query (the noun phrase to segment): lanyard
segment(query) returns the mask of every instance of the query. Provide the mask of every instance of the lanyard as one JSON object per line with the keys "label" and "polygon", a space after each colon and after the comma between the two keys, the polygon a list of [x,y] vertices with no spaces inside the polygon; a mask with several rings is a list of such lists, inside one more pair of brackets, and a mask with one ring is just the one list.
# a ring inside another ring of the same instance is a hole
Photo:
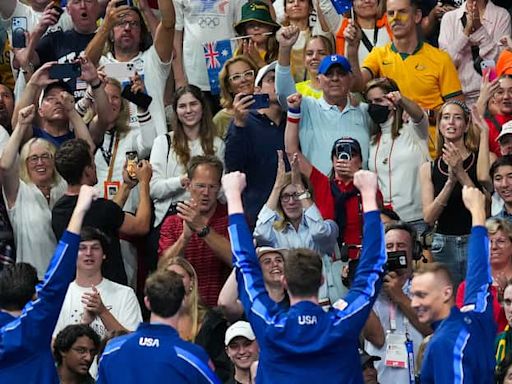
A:
{"label": "lanyard", "polygon": [[[109,168],[108,170],[107,181],[111,181],[116,156],[119,144],[120,136],[116,131],[111,135],[111,139],[110,141],[108,150],[101,146],[100,148],[103,157]],[[113,153],[112,151],[113,148]]]}
{"label": "lanyard", "polygon": [[360,27],[362,35],[362,41],[369,53],[370,52],[371,52],[374,46],[375,47],[376,46],[378,37],[379,28],[378,28],[376,24],[374,28],[373,40],[373,44],[370,42],[367,36],[361,27]]}
{"label": "lanyard", "polygon": [[407,353],[408,364],[409,382],[410,384],[414,384],[416,383],[415,376],[415,366],[414,355],[413,342],[410,338],[408,333],[406,333],[406,338],[405,345]]}

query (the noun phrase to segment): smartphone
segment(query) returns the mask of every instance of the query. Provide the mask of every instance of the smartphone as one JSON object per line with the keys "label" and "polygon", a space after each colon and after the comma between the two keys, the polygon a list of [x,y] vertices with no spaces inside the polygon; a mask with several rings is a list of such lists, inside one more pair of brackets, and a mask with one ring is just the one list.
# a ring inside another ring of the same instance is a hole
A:
{"label": "smartphone", "polygon": [[482,71],[482,76],[485,76],[487,73],[489,81],[494,81],[497,77],[496,69],[496,65],[494,60],[484,60],[480,63],[480,67]]}
{"label": "smartphone", "polygon": [[26,38],[25,34],[27,31],[27,17],[12,17],[12,47],[15,48],[26,48]]}
{"label": "smartphone", "polygon": [[59,5],[55,4],[52,6],[52,10],[53,9],[57,11],[59,15],[57,19],[58,20],[64,11]]}
{"label": "smartphone", "polygon": [[352,152],[351,147],[349,143],[340,143],[336,144],[335,152],[336,156],[339,160],[351,160],[352,158]]}
{"label": "smartphone", "polygon": [[441,0],[441,2],[443,6],[446,5],[451,6],[455,8],[456,8],[460,7],[455,3],[455,0]]}
{"label": "smartphone", "polygon": [[254,102],[249,108],[252,109],[260,109],[269,108],[270,105],[269,94],[252,94]]}
{"label": "smartphone", "polygon": [[52,79],[60,79],[77,78],[81,76],[81,68],[80,63],[76,62],[78,63],[73,63],[55,64],[49,68],[49,77]]}
{"label": "smartphone", "polygon": [[137,151],[127,151],[126,154],[126,158],[127,166],[126,164],[128,174],[130,178],[135,179],[136,179],[136,169],[138,165],[138,156]]}
{"label": "smartphone", "polygon": [[128,80],[135,75],[136,68],[134,63],[129,62],[127,63],[108,63],[104,65],[102,69],[105,73],[107,77],[114,78],[122,83]]}
{"label": "smartphone", "polygon": [[132,7],[134,6],[133,0],[120,0],[116,2],[115,5],[117,7],[125,5]]}
{"label": "smartphone", "polygon": [[177,207],[178,205],[178,203],[184,203],[184,201],[178,201],[176,202],[172,202],[167,212],[166,216],[175,215],[178,213]]}
{"label": "smartphone", "polygon": [[147,110],[152,101],[152,97],[142,92],[134,93],[131,90],[131,86],[132,85],[128,84],[123,89],[121,96],[127,100],[144,109]]}

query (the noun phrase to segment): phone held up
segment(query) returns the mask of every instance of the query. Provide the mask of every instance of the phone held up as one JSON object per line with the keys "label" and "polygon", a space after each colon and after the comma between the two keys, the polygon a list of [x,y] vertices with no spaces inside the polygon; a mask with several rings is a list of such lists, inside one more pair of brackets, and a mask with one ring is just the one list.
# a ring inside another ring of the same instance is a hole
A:
{"label": "phone held up", "polygon": [[55,64],[51,66],[48,73],[51,79],[60,79],[77,78],[81,76],[81,67],[79,62],[71,63]]}
{"label": "phone held up", "polygon": [[339,160],[351,160],[352,158],[352,152],[351,147],[349,143],[337,143],[335,148],[335,152],[336,156]]}
{"label": "phone held up", "polygon": [[26,48],[26,37],[25,33],[27,32],[27,17],[13,17],[11,22],[12,32],[12,48]]}
{"label": "phone held up", "polygon": [[136,179],[136,169],[138,165],[138,155],[136,151],[127,151],[126,154],[126,166],[127,172],[130,178],[134,180]]}

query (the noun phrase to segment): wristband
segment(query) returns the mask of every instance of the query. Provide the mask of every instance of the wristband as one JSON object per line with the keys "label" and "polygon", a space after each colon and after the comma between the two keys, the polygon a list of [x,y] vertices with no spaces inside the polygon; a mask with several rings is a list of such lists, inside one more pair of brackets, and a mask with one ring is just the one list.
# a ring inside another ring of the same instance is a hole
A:
{"label": "wristband", "polygon": [[298,108],[288,108],[288,112],[290,113],[290,112],[294,114],[299,114],[299,116],[301,111],[300,107]]}
{"label": "wristband", "polygon": [[300,122],[301,114],[300,116],[300,111],[299,109],[299,113],[293,112],[290,110],[288,110],[287,117],[287,121],[298,124]]}

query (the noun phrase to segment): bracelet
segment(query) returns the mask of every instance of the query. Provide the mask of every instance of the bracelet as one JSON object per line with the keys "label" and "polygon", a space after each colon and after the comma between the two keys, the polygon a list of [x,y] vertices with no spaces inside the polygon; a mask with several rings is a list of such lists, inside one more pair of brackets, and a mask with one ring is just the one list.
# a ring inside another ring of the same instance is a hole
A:
{"label": "bracelet", "polygon": [[292,123],[299,123],[301,118],[300,109],[298,111],[300,112],[296,112],[294,111],[289,109],[287,115],[287,121],[288,121]]}
{"label": "bracelet", "polygon": [[101,86],[102,82],[101,80],[98,80],[98,83],[95,85],[91,84],[91,89],[94,90],[98,89]]}

